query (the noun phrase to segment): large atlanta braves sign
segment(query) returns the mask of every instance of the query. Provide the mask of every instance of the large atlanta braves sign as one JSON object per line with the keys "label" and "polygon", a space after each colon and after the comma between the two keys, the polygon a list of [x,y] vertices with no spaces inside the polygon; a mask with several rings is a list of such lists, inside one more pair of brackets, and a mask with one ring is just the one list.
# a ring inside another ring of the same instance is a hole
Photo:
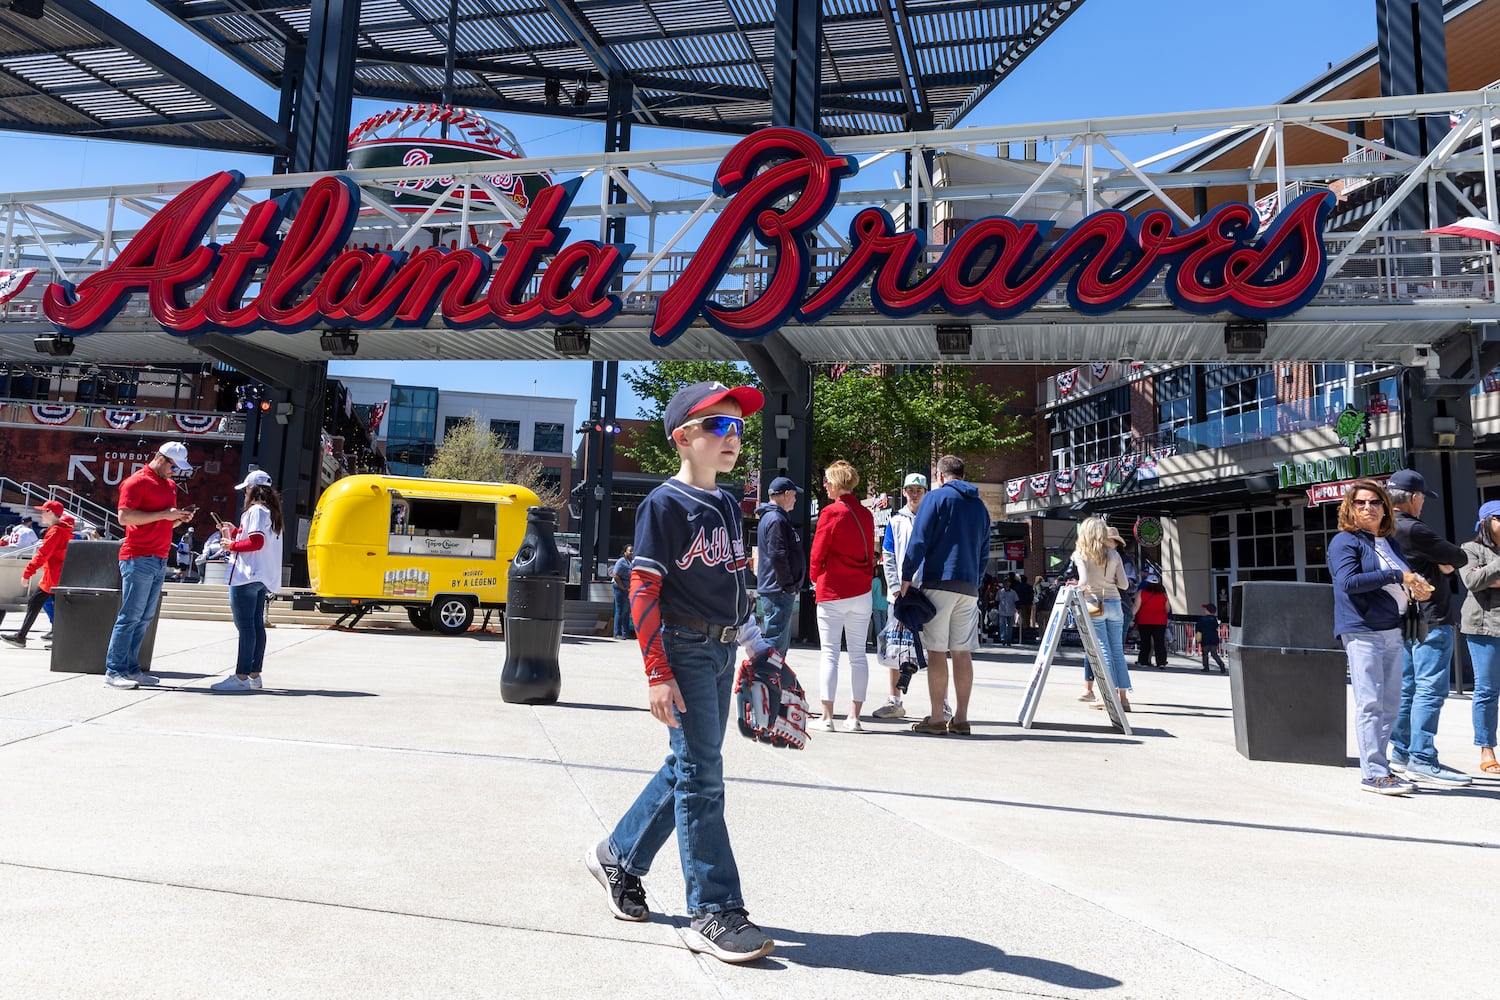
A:
{"label": "large atlanta braves sign", "polygon": [[[868,282],[873,309],[895,318],[933,310],[1003,319],[1023,313],[1063,279],[1073,309],[1099,315],[1122,307],[1160,275],[1170,300],[1185,312],[1271,318],[1291,314],[1307,303],[1322,284],[1326,263],[1321,235],[1334,196],[1327,192],[1305,195],[1262,230],[1253,207],[1226,204],[1183,231],[1167,211],[1151,210],[1133,218],[1112,209],[1087,216],[1048,246],[1050,224],[995,216],[964,227],[934,265],[925,261],[923,234],[899,231],[886,211],[868,207],[855,214],[848,232],[852,249],[820,284],[812,284],[808,236],[826,218],[856,164],[807,132],[773,127],[743,140],[726,157],[716,173],[716,190],[727,200],[705,240],[677,280],[657,300],[650,339],[668,345],[699,319],[730,338],[757,339],[789,322],[815,323]],[[569,240],[562,223],[580,181],[549,185],[538,192],[522,222],[504,235],[497,253],[436,247],[406,253],[347,247],[360,211],[360,190],[345,176],[329,175],[309,186],[284,233],[289,201],[282,197],[253,205],[226,246],[203,241],[244,178],[221,172],[190,186],[152,217],[110,265],[75,285],[55,282],[44,293],[44,314],[63,332],[83,334],[103,328],[133,294],[146,293],[155,319],[169,332],[189,337],[213,330],[237,335],[260,329],[294,332],[316,326],[426,326],[436,314],[450,328],[492,326],[518,328],[608,321],[621,307],[608,289],[623,271],[633,246]],[[771,266],[758,294],[737,306],[714,301],[715,290],[749,237],[770,249]]]}

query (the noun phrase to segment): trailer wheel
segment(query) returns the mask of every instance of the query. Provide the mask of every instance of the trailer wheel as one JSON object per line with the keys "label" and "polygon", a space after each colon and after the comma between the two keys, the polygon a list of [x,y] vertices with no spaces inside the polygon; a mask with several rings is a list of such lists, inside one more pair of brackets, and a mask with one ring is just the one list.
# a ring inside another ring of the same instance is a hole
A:
{"label": "trailer wheel", "polygon": [[466,632],[472,624],[474,615],[474,605],[472,599],[453,596],[441,596],[433,601],[430,616],[434,630],[443,635],[454,635]]}
{"label": "trailer wheel", "polygon": [[410,623],[420,631],[429,632],[434,630],[434,625],[431,607],[407,607]]}

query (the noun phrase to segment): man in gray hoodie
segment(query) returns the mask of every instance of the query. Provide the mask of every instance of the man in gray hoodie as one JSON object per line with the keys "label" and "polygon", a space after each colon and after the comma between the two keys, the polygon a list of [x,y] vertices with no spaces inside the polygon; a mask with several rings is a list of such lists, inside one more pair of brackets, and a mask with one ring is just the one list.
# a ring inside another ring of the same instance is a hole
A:
{"label": "man in gray hoodie", "polygon": [[758,530],[757,591],[762,635],[785,657],[790,645],[791,621],[796,595],[806,579],[807,559],[801,538],[787,515],[793,509],[802,490],[789,477],[778,477],[769,484],[769,501],[756,508],[760,518]]}

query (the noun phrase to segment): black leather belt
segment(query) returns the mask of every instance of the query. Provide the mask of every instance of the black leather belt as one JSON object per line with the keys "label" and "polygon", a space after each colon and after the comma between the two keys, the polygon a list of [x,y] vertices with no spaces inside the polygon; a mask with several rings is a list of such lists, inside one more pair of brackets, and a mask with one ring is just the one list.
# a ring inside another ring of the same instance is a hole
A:
{"label": "black leather belt", "polygon": [[704,633],[712,640],[731,645],[735,644],[737,640],[738,626],[717,624],[698,617],[668,612],[663,612],[661,616],[663,622]]}

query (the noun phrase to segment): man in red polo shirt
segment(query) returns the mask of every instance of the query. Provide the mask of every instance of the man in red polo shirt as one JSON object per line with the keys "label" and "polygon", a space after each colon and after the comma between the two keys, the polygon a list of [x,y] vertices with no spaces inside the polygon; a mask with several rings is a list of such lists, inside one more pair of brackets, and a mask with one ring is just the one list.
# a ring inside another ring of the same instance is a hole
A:
{"label": "man in red polo shirt", "polygon": [[106,657],[106,686],[131,690],[143,684],[156,684],[157,679],[141,672],[138,659],[139,649],[158,603],[175,526],[191,521],[196,511],[177,508],[177,486],[171,477],[173,471],[192,472],[184,443],[172,442],[164,443],[150,461],[121,484],[118,516],[127,533],[120,550],[121,603]]}

